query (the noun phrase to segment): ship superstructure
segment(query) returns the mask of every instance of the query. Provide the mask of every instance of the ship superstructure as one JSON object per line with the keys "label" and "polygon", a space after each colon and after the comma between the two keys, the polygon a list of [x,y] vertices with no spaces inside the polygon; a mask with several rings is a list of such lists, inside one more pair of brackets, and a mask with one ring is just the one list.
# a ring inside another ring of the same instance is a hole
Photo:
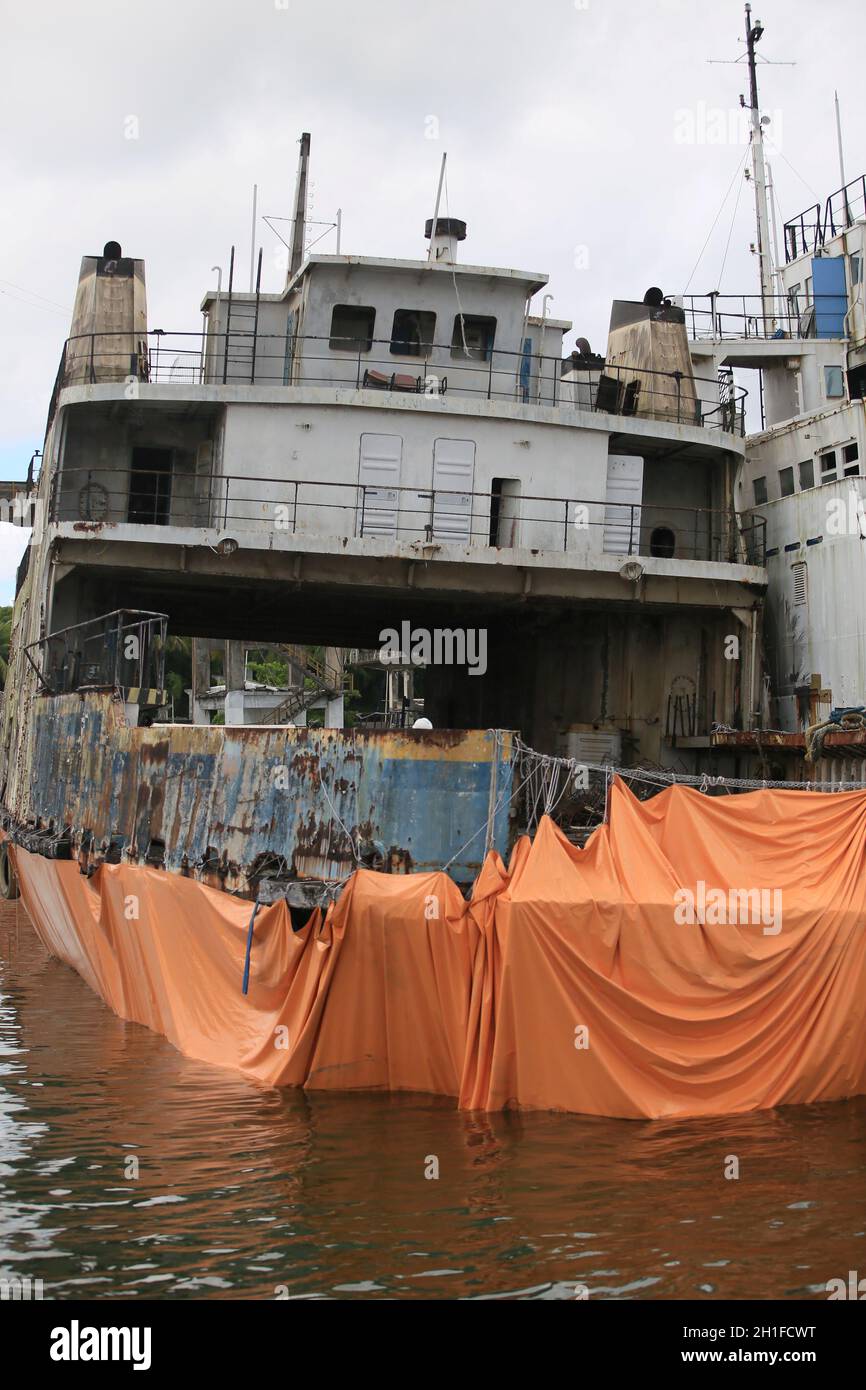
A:
{"label": "ship superstructure", "polygon": [[682,298],[695,372],[702,375],[758,369],[760,414],[747,437],[745,463],[734,490],[739,514],[765,521],[768,586],[765,622],[765,692],[762,715],[751,728],[718,730],[715,746],[761,752],[766,776],[863,785],[866,774],[866,608],[866,430],[863,425],[866,390],[866,307],[862,275],[866,250],[866,177],[861,175],[795,216],[783,223],[783,255],[773,258],[768,237],[767,189],[754,63],[755,28],[746,10],[750,36],[753,177],[756,193],[761,294]]}
{"label": "ship superstructure", "polygon": [[[12,671],[3,727],[2,804],[9,823],[61,841],[63,853],[120,854],[197,875],[249,892],[270,855],[282,880],[340,878],[353,864],[440,865],[458,853],[458,868],[469,878],[490,843],[505,849],[517,827],[512,732],[541,753],[714,772],[739,770],[742,756],[710,749],[715,723],[750,729],[759,719],[764,520],[737,517],[736,491],[745,456],[743,395],[713,368],[705,380],[690,363],[684,311],[656,292],[614,304],[606,354],[562,346],[571,325],[534,308],[546,275],[465,262],[466,224],[436,215],[426,223],[427,255],[417,259],[293,253],[285,287],[265,293],[236,290],[233,253],[226,282],[203,297],[203,329],[181,335],[148,325],[144,265],[113,243],[83,261],[74,314],[53,394],[38,488],[42,527],[19,578]],[[391,676],[410,673],[416,644],[424,667],[423,711],[430,728],[395,731],[344,729],[343,679],[349,663],[375,661],[387,633],[400,633]],[[306,701],[249,689],[244,650],[266,644],[284,650],[324,712],[325,729],[302,731]],[[190,726],[167,722],[160,670],[169,634],[196,640]],[[332,674],[317,688],[295,655],[316,644]],[[273,803],[278,744],[284,751],[291,811]],[[219,682],[208,671],[213,644],[226,644]],[[299,189],[304,185],[309,138],[304,139]],[[220,700],[224,726],[209,723]],[[303,248],[302,202],[295,227]]]}

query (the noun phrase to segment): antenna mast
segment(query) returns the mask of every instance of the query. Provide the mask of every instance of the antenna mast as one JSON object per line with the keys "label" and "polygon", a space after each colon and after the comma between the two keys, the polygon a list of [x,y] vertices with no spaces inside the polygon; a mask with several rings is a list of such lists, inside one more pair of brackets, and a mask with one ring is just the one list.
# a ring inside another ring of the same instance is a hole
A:
{"label": "antenna mast", "polygon": [[[761,116],[759,108],[755,53],[755,46],[764,32],[760,21],[751,22],[751,6],[748,2],[745,7],[747,52],[750,84],[751,142],[753,173],[755,192],[757,227],[757,248],[759,260],[762,306],[765,325],[770,324],[775,319],[772,283],[772,265],[766,177]],[[741,102],[745,105],[745,100],[741,96]]]}
{"label": "antenna mast", "polygon": [[838,93],[837,90],[834,94],[838,152],[839,164],[840,171],[841,187],[844,189],[846,185],[843,152],[841,122]]}

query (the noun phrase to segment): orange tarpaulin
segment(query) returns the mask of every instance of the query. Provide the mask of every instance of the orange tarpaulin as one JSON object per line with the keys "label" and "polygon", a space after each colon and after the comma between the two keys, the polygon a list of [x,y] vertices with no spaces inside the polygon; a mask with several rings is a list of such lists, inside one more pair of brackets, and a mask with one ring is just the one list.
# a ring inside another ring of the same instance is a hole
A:
{"label": "orange tarpaulin", "polygon": [[267,1085],[428,1091],[453,1096],[466,1108],[491,1109],[516,1105],[632,1118],[731,1113],[786,1103],[829,1100],[866,1092],[866,872],[866,793],[761,792],[715,798],[675,786],[643,804],[615,781],[609,819],[579,851],[546,819],[516,846],[508,869],[490,853],[468,904],[446,874],[393,875],[356,871],[337,904],[294,934],[285,904],[260,909],[255,923],[248,996],[241,989],[250,905],[189,880],[139,866],[104,866],[89,880],[76,865],[13,850],[25,905],[48,949],[74,966],[117,1013],[155,1029],[190,1056],[239,1069]]}

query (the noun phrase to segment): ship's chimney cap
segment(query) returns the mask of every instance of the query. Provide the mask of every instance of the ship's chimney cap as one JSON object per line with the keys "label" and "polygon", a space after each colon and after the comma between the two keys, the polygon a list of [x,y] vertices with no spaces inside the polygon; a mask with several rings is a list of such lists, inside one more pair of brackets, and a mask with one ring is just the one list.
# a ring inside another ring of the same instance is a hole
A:
{"label": "ship's chimney cap", "polygon": [[[454,218],[436,218],[436,237],[452,237],[459,241],[466,239],[467,227],[464,221]],[[425,237],[429,239],[433,236],[433,218],[426,219],[425,230]]]}
{"label": "ship's chimney cap", "polygon": [[107,260],[118,260],[122,258],[122,250],[121,246],[117,241],[109,240],[105,245],[103,251],[103,258]]}

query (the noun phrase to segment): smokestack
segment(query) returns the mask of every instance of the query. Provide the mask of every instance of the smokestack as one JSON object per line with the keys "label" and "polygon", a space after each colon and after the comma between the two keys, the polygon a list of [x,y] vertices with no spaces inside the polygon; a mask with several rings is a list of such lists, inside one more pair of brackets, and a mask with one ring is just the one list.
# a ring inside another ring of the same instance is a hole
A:
{"label": "smokestack", "polygon": [[130,375],[140,376],[147,351],[147,317],[144,260],[124,257],[120,244],[110,239],[99,256],[86,256],[82,259],[65,359],[64,384],[125,381]]}
{"label": "smokestack", "polygon": [[430,263],[439,263],[454,264],[457,260],[457,244],[465,239],[467,230],[465,222],[455,218],[436,218],[435,231],[433,218],[426,220],[425,229],[425,237],[431,240],[427,258]]}
{"label": "smokestack", "polygon": [[293,219],[292,246],[288,270],[287,283],[291,280],[302,264],[305,238],[308,168],[311,137],[309,133],[303,133],[300,140],[300,150]]}

